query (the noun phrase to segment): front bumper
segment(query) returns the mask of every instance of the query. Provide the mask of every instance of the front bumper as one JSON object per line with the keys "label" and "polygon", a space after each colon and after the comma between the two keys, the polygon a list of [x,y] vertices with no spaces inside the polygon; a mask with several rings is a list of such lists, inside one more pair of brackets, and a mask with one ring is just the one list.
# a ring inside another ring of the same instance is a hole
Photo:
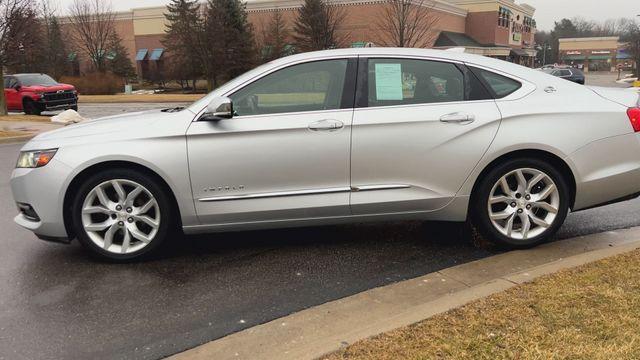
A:
{"label": "front bumper", "polygon": [[35,233],[38,237],[47,240],[57,239],[58,242],[68,242],[69,236],[65,228],[63,210],[64,195],[66,187],[66,181],[72,169],[54,158],[46,167],[32,169],[14,169],[10,183],[15,202],[30,205],[38,215],[38,221],[29,218],[22,213],[18,214],[14,220],[18,225]]}
{"label": "front bumper", "polygon": [[78,102],[78,97],[73,98],[57,100],[49,100],[41,99],[37,102],[43,110],[47,110],[49,111],[67,109],[77,106]]}

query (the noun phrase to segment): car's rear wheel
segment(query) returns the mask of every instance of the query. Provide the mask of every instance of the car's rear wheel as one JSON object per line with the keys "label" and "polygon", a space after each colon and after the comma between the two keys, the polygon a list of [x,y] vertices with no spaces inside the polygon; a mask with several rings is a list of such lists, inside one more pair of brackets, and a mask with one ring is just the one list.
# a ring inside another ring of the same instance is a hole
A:
{"label": "car's rear wheel", "polygon": [[492,242],[514,248],[525,248],[535,246],[549,240],[558,230],[565,220],[569,209],[569,188],[566,181],[560,172],[545,161],[534,159],[512,159],[494,168],[484,176],[472,197],[471,219],[474,225],[483,237]]}
{"label": "car's rear wheel", "polygon": [[43,112],[39,105],[32,100],[28,99],[26,99],[23,104],[23,111],[24,111],[26,115],[39,115]]}
{"label": "car's rear wheel", "polygon": [[176,226],[175,213],[166,191],[157,181],[142,172],[126,169],[115,169],[96,174],[87,179],[80,187],[73,204],[72,212],[74,229],[80,242],[94,253],[110,260],[123,261],[148,256],[160,248],[175,232]]}

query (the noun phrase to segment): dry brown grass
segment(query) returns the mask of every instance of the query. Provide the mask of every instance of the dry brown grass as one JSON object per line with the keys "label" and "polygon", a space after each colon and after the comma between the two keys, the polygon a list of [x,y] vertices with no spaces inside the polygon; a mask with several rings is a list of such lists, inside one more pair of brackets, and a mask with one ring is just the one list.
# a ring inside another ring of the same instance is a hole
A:
{"label": "dry brown grass", "polygon": [[640,359],[640,260],[640,250],[541,278],[530,284],[523,285],[434,317],[417,324],[356,343],[343,351],[330,355],[326,359],[574,359]]}
{"label": "dry brown grass", "polygon": [[50,123],[52,119],[48,116],[26,115],[7,115],[5,116],[0,116],[0,121],[20,122],[24,121],[33,122],[43,122]]}
{"label": "dry brown grass", "polygon": [[29,132],[21,131],[20,131],[0,130],[0,138],[4,138],[29,135],[31,134]]}
{"label": "dry brown grass", "polygon": [[79,97],[79,103],[167,103],[171,102],[182,103],[187,103],[194,102],[205,96],[204,94],[155,94],[127,95],[123,94],[111,95],[81,95]]}

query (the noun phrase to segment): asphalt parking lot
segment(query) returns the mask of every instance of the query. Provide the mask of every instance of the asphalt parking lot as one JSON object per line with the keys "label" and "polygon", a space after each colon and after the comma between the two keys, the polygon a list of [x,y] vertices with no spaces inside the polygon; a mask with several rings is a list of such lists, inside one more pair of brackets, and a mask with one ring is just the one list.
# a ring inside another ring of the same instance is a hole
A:
{"label": "asphalt parking lot", "polygon": [[[141,263],[118,265],[101,262],[87,256],[78,244],[66,245],[49,244],[38,240],[29,232],[18,228],[12,220],[16,212],[10,191],[8,175],[14,166],[20,144],[0,145],[0,223],[2,230],[0,260],[0,359],[64,358],[69,359],[160,358],[243,329],[310,307],[376,287],[419,276],[448,267],[493,255],[497,250],[477,248],[467,239],[459,235],[459,227],[439,224],[401,223],[368,224],[222,234],[181,238],[173,251],[161,258]],[[561,239],[640,225],[640,199],[571,215],[557,237]],[[105,116],[124,109],[136,111],[167,107],[163,104],[139,105],[107,104],[81,107],[84,116]]]}

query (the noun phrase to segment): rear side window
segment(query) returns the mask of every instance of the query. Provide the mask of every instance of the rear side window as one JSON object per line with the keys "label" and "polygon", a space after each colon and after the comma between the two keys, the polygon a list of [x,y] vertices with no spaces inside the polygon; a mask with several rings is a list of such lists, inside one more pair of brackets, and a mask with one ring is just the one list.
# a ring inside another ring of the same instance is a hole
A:
{"label": "rear side window", "polygon": [[494,94],[497,99],[505,97],[513,93],[518,90],[522,87],[521,83],[517,81],[501,75],[488,71],[476,68],[471,68],[474,73],[481,79]]}
{"label": "rear side window", "polygon": [[442,62],[408,59],[368,59],[368,107],[382,106],[452,102],[465,100],[464,75],[454,64]]}

